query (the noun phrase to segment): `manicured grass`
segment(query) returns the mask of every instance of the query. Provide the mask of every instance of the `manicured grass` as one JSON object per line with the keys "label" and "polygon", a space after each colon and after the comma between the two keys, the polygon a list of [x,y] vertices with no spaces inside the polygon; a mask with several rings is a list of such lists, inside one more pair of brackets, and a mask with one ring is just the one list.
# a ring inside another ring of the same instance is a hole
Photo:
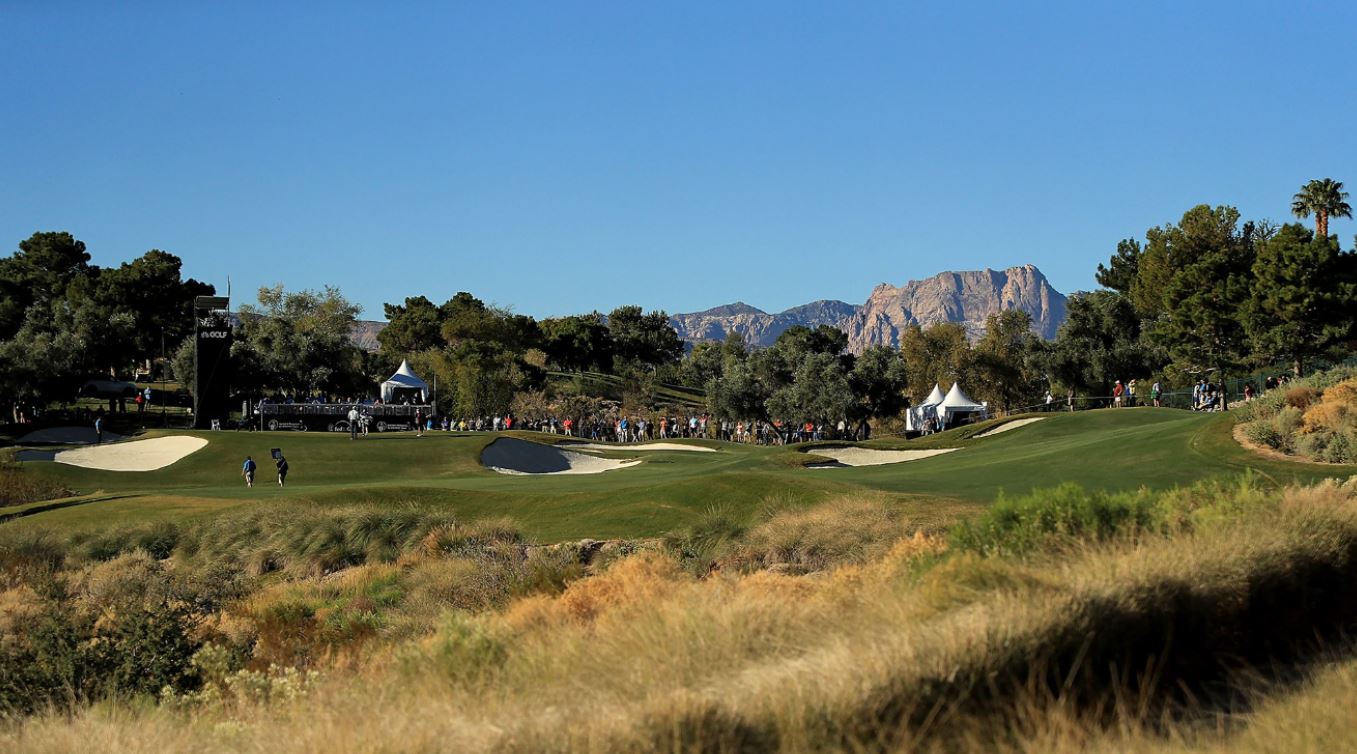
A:
{"label": "manicured grass", "polygon": [[[799,467],[800,450],[718,444],[721,453],[646,452],[640,466],[596,475],[527,477],[499,475],[480,466],[479,453],[495,435],[446,433],[373,435],[357,442],[337,433],[200,433],[211,441],[206,448],[171,466],[155,472],[105,472],[49,463],[24,463],[33,473],[54,478],[80,494],[92,495],[90,501],[15,518],[7,524],[98,525],[105,522],[202,515],[242,505],[275,505],[301,499],[327,504],[369,503],[442,507],[465,519],[508,515],[532,537],[546,541],[588,537],[647,537],[673,530],[716,505],[750,517],[769,504],[805,505],[839,494],[865,490],[893,493],[902,503],[933,499],[979,508],[1004,493],[1019,494],[1069,481],[1098,490],[1162,489],[1251,470],[1279,484],[1350,475],[1355,469],[1268,460],[1241,449],[1230,436],[1231,416],[1140,408],[1050,414],[1045,420],[991,438],[973,439],[982,429],[968,428],[911,441],[888,437],[871,441],[872,448],[961,447],[957,452],[921,461],[873,467],[808,470]],[[271,447],[282,447],[292,467],[286,490],[272,481]],[[247,490],[238,472],[247,453],[261,465],[256,487]],[[532,433],[512,434],[549,443],[562,438]],[[155,429],[143,437],[183,433]],[[630,457],[624,446],[615,455]]]}

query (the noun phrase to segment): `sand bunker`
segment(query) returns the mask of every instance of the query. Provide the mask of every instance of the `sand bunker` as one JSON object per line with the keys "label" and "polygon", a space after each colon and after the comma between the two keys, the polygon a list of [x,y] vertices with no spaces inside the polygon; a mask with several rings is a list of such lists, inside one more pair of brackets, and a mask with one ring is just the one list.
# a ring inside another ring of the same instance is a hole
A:
{"label": "sand bunker", "polygon": [[975,436],[974,439],[979,439],[995,435],[1030,424],[1043,420],[1046,417],[1034,417],[1010,421]]}
{"label": "sand bunker", "polygon": [[186,436],[169,436],[150,439],[100,445],[58,452],[53,458],[55,462],[87,468],[110,471],[153,471],[168,466],[206,446],[208,442],[205,438]]}
{"label": "sand bunker", "polygon": [[[28,433],[18,440],[18,444],[94,444],[97,438],[93,427],[71,426],[69,427],[51,427]],[[108,432],[104,432],[103,442],[111,442],[124,439],[123,436]]]}
{"label": "sand bunker", "polygon": [[608,459],[547,445],[511,438],[498,438],[484,449],[481,459],[485,466],[498,473],[516,475],[561,474],[595,474],[636,465],[642,461]]}
{"label": "sand bunker", "polygon": [[806,452],[827,458],[833,461],[810,466],[810,468],[828,468],[873,466],[899,463],[918,460],[955,451],[957,448],[919,450],[882,450],[851,447],[841,447],[837,448],[813,448]]}
{"label": "sand bunker", "polygon": [[625,444],[611,445],[595,443],[586,443],[566,442],[558,446],[572,449],[602,451],[682,451],[705,452],[717,452],[716,449],[702,446],[664,442],[641,444]]}

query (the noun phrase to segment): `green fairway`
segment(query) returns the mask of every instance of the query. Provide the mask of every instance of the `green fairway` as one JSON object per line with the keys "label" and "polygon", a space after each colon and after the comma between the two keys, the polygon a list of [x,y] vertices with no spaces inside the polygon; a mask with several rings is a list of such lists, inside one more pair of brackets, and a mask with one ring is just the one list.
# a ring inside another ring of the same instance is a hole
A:
{"label": "green fairway", "polygon": [[[165,469],[148,472],[105,472],[46,462],[24,463],[34,473],[54,477],[84,497],[0,510],[0,525],[102,525],[121,522],[205,515],[239,506],[309,501],[327,505],[366,503],[444,507],[465,519],[507,515],[539,540],[652,536],[674,529],[715,505],[749,517],[768,505],[805,505],[833,495],[871,490],[895,494],[902,504],[977,507],[992,501],[1002,492],[1019,493],[1068,481],[1099,489],[1165,488],[1252,470],[1280,483],[1350,475],[1352,468],[1267,460],[1240,448],[1230,437],[1231,416],[1145,408],[1054,414],[1034,424],[987,438],[973,439],[965,429],[921,440],[875,439],[868,446],[886,448],[957,446],[958,451],[934,458],[884,466],[814,470],[802,468],[800,450],[705,443],[720,448],[720,453],[661,451],[637,453],[622,446],[608,455],[642,458],[639,466],[595,475],[507,476],[483,468],[479,453],[496,435],[443,433],[374,435],[356,442],[341,434],[200,432],[210,445]],[[272,479],[271,447],[282,447],[292,466],[286,489],[280,489]],[[247,453],[260,462],[259,478],[254,489],[246,488],[238,472]],[[520,438],[551,442],[561,437],[512,432]],[[144,437],[173,434],[155,430]]]}

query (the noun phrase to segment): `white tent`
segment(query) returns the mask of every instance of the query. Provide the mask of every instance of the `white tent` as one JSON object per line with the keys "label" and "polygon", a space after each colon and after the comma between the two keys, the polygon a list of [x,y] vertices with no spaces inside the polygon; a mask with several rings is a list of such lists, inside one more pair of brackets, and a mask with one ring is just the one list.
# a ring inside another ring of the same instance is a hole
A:
{"label": "white tent", "polygon": [[917,405],[910,408],[906,413],[906,431],[922,431],[928,418],[937,415],[938,406],[944,401],[945,397],[939,386],[936,382],[934,387],[928,396]]}
{"label": "white tent", "polygon": [[387,403],[393,403],[398,395],[397,391],[417,391],[420,402],[427,402],[429,393],[429,386],[424,381],[414,374],[407,361],[403,361],[394,375],[380,385],[381,399]]}
{"label": "white tent", "polygon": [[939,405],[937,409],[945,424],[952,424],[953,417],[961,414],[980,413],[982,417],[987,413],[987,406],[976,402],[964,393],[957,382],[952,387]]}

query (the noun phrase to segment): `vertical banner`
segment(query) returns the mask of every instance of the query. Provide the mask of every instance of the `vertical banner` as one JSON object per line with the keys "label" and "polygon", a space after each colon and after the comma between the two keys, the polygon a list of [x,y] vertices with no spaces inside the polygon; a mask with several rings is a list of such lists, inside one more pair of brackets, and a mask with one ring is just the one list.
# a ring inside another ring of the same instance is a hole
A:
{"label": "vertical banner", "polygon": [[199,296],[194,299],[195,329],[195,374],[193,390],[194,408],[194,429],[209,429],[215,419],[224,425],[230,410],[229,393],[231,374],[230,350],[232,341],[232,329],[229,314],[229,299],[225,297]]}

